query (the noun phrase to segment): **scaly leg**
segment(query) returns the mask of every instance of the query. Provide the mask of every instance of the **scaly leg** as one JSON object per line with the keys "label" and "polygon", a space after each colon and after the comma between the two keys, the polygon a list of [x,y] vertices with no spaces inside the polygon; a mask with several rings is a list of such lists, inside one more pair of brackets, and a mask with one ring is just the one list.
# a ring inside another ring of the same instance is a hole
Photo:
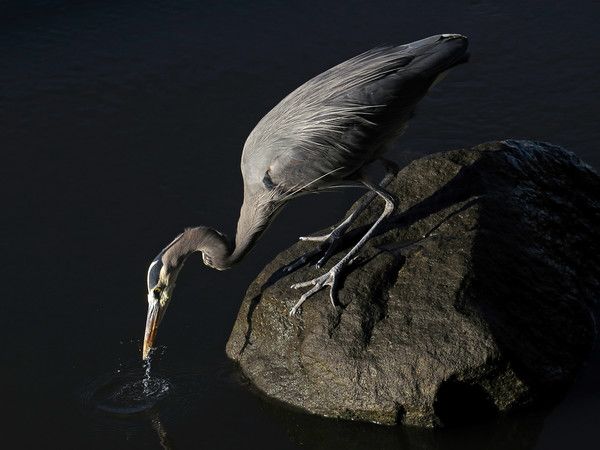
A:
{"label": "scaly leg", "polygon": [[371,227],[353,248],[336,264],[325,274],[309,281],[295,284],[290,287],[294,289],[311,286],[313,287],[303,294],[299,300],[290,311],[290,316],[295,315],[305,300],[326,286],[330,286],[330,299],[333,306],[336,307],[337,297],[338,280],[341,273],[354,258],[367,241],[374,233],[383,220],[390,216],[396,207],[396,203],[394,197],[387,191],[381,187],[374,185],[367,181],[361,182],[376,195],[378,195],[384,199],[385,205],[384,209],[380,216]]}
{"label": "scaly leg", "polygon": [[[314,236],[303,236],[298,238],[303,241],[324,242],[329,244],[324,254],[316,264],[316,268],[321,268],[327,261],[335,251],[337,249],[340,237],[344,234],[351,224],[369,205],[378,195],[375,191],[371,190],[361,198],[356,209],[329,233],[324,235]],[[389,160],[381,158],[380,161],[384,166],[386,173],[384,177],[379,184],[380,188],[385,188],[394,178],[398,171],[398,166],[393,162]]]}

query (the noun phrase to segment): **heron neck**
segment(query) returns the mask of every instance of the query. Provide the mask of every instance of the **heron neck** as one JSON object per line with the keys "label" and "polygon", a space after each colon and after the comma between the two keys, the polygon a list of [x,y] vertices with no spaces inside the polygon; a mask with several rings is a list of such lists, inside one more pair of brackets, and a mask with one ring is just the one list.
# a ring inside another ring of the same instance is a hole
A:
{"label": "heron neck", "polygon": [[241,209],[237,227],[235,241],[231,242],[225,235],[210,227],[202,226],[187,229],[171,244],[165,249],[162,257],[163,263],[172,268],[180,267],[191,253],[202,252],[204,263],[219,270],[227,269],[241,260],[251,249],[262,234],[273,216],[274,209],[270,206],[262,207],[255,207],[256,202],[244,201]]}
{"label": "heron neck", "polygon": [[242,260],[245,256],[252,248],[260,235],[259,233],[250,235],[246,234],[240,235],[236,234],[235,244],[233,250],[230,255],[229,254],[225,261],[227,268],[237,263]]}
{"label": "heron neck", "polygon": [[271,208],[265,207],[256,207],[254,202],[245,200],[241,208],[237,226],[235,241],[232,251],[226,259],[225,264],[229,267],[240,261],[249,252],[266,229],[273,215]]}

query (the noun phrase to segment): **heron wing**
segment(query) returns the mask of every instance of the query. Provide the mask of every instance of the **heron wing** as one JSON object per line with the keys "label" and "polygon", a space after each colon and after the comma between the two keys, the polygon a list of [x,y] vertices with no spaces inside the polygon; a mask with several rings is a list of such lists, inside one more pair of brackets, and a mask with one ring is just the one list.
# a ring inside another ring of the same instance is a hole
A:
{"label": "heron wing", "polygon": [[405,45],[381,47],[366,52],[342,63],[309,80],[287,96],[261,119],[246,141],[242,157],[242,172],[246,183],[261,182],[268,176],[269,182],[289,192],[306,184],[313,189],[350,176],[377,156],[383,146],[402,132],[415,106],[438,76],[464,54],[467,44],[447,46],[450,41],[439,35]]}

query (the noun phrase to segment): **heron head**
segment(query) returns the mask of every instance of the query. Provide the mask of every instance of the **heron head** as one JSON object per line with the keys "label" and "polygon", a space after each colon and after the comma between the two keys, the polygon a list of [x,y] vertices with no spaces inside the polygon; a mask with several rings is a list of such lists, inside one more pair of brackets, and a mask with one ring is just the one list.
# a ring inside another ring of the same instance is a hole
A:
{"label": "heron head", "polygon": [[231,246],[225,235],[209,227],[200,226],[187,229],[173,240],[169,245],[164,248],[150,264],[147,275],[148,307],[142,356],[147,359],[153,346],[159,326],[171,300],[176,281],[187,257],[194,252],[201,252],[205,264],[220,271],[228,268],[231,263],[228,258],[231,253]]}
{"label": "heron head", "polygon": [[147,275],[147,286],[148,292],[147,296],[148,308],[144,338],[143,351],[142,355],[143,359],[147,359],[154,343],[158,328],[160,324],[172,297],[178,275],[181,269],[182,265],[177,259],[169,258],[166,253],[181,236],[179,236],[159,253],[155,259],[150,264]]}

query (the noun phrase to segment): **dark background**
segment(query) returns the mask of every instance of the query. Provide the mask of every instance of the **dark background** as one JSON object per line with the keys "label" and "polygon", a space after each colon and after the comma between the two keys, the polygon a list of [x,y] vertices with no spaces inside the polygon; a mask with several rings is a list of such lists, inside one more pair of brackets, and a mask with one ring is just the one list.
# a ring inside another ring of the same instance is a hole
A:
{"label": "dark background", "polygon": [[160,332],[161,354],[152,370],[172,384],[169,396],[152,411],[134,415],[106,414],[93,407],[97,387],[123,373],[141,375],[140,347],[146,311],[145,275],[148,264],[158,251],[186,226],[207,224],[232,234],[243,193],[238,161],[245,138],[262,115],[299,84],[335,64],[379,44],[408,42],[438,33],[461,33],[470,37],[471,62],[455,69],[423,100],[407,132],[390,156],[403,164],[422,155],[503,138],[529,138],[549,141],[567,147],[599,169],[600,64],[599,9],[598,3],[457,1],[401,2],[366,1],[272,2],[124,1],[40,1],[0,1],[0,147],[2,151],[3,209],[0,380],[2,388],[3,440],[20,448],[160,448],[160,436],[177,448],[268,448],[521,449],[597,448],[600,360],[596,350],[564,401],[556,407],[453,430],[436,431],[340,422],[297,413],[253,394],[224,355],[224,347],[246,287],[270,259],[300,236],[336,222],[358,195],[357,191],[301,198],[284,211],[255,249],[238,267],[222,273],[203,268],[199,258],[191,258],[179,278],[176,296]]}

